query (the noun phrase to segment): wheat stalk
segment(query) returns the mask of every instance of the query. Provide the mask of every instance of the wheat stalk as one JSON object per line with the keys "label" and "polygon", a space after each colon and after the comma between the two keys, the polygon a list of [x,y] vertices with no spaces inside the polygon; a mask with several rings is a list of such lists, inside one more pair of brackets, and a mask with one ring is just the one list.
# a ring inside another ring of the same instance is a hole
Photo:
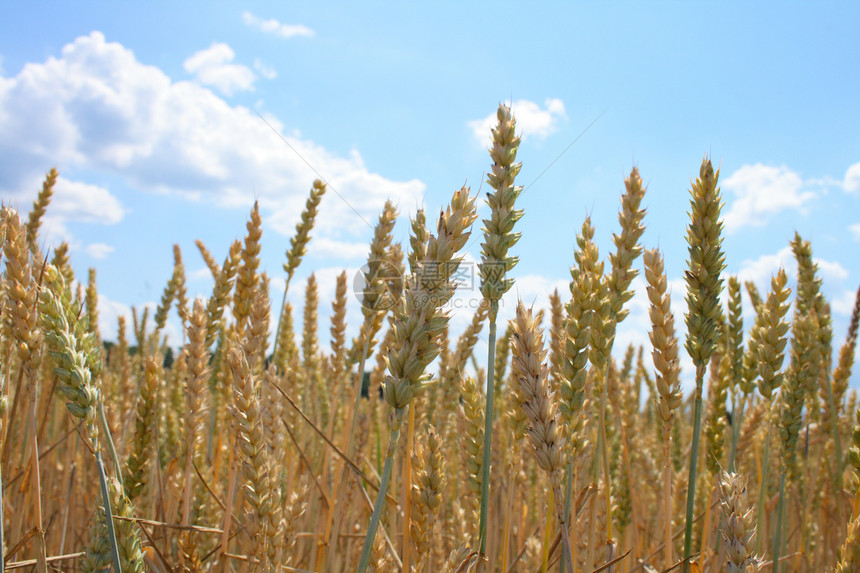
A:
{"label": "wheat stalk", "polygon": [[481,509],[479,525],[479,553],[483,557],[486,551],[490,488],[490,470],[492,446],[492,428],[494,409],[496,321],[500,298],[513,286],[513,279],[507,276],[519,259],[508,254],[509,249],[519,240],[520,234],[513,232],[514,225],[523,215],[523,211],[515,209],[515,203],[523,188],[514,184],[522,165],[515,160],[521,139],[516,133],[516,121],[509,106],[500,105],[496,114],[497,122],[492,131],[493,142],[490,153],[493,164],[486,180],[494,192],[487,193],[487,202],[490,208],[490,219],[484,219],[484,235],[479,272],[483,297],[489,304],[488,364],[481,488]]}
{"label": "wheat stalk", "polygon": [[424,369],[439,355],[438,339],[449,319],[442,309],[455,292],[450,280],[456,273],[460,260],[458,253],[465,245],[470,234],[469,230],[476,217],[475,199],[469,196],[469,189],[464,187],[454,193],[450,205],[440,216],[436,236],[429,236],[425,258],[418,266],[418,271],[406,291],[404,304],[396,322],[395,343],[388,353],[388,374],[383,387],[383,395],[394,414],[380,487],[359,563],[358,572],[364,573],[368,564],[389,480],[404,413],[413,400],[426,390],[430,380]]}
{"label": "wheat stalk", "polygon": [[711,161],[705,158],[700,169],[699,177],[691,188],[691,222],[687,230],[687,240],[689,247],[688,269],[686,273],[688,312],[686,316],[687,332],[686,348],[696,368],[696,385],[692,448],[690,458],[683,564],[683,573],[689,573],[692,542],[693,512],[695,495],[699,439],[701,423],[703,382],[706,366],[715,348],[720,335],[718,324],[720,311],[719,296],[722,290],[722,280],[719,275],[724,267],[725,257],[721,249],[721,234],[723,225],[720,220],[721,198],[717,183],[720,171],[714,171]]}

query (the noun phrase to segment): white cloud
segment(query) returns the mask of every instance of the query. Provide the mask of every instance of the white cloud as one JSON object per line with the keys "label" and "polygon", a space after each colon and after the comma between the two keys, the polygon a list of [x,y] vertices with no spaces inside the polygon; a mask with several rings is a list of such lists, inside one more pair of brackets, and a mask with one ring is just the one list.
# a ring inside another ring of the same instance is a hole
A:
{"label": "white cloud", "polygon": [[834,187],[840,187],[843,183],[842,181],[828,175],[824,177],[804,179],[804,185],[808,187],[820,188],[826,193],[827,189]]}
{"label": "white cloud", "polygon": [[[796,281],[797,273],[797,263],[789,245],[775,253],[763,255],[755,259],[747,259],[743,261],[737,275],[741,285],[748,281],[752,281],[758,287],[760,296],[765,299],[771,287],[771,278],[776,275],[779,269],[783,268],[791,279]],[[846,279],[850,273],[844,266],[837,262],[813,257],[813,261],[818,267],[818,276],[824,279],[825,285]],[[749,303],[748,298],[744,295],[744,316],[750,318],[754,316],[754,310]],[[794,290],[794,284],[789,285]]]}
{"label": "white cloud", "polygon": [[[513,102],[511,108],[517,123],[517,130],[523,137],[534,136],[540,138],[544,138],[556,131],[559,123],[567,117],[564,104],[559,98],[547,98],[542,108],[540,104],[527,100],[520,100]],[[483,142],[491,137],[491,130],[497,123],[496,113],[492,113],[484,118],[468,122],[468,125],[479,140]]]}
{"label": "white cloud", "polygon": [[[108,225],[120,222],[125,214],[125,210],[118,199],[106,189],[98,186],[58,177],[50,204],[42,220],[39,239],[53,245],[65,240],[75,247],[74,238],[68,228],[68,223],[95,223]],[[16,206],[22,212],[28,211],[42,186],[43,176],[36,175],[29,178],[16,189],[9,189],[4,201]]]}
{"label": "white cloud", "polygon": [[247,11],[242,14],[243,23],[251,27],[256,28],[266,33],[273,34],[285,38],[298,37],[298,36],[311,37],[316,33],[311,29],[303,25],[293,25],[283,24],[275,19],[263,19]]}
{"label": "white cloud", "polygon": [[[769,288],[771,277],[775,275],[780,268],[785,268],[787,273],[796,274],[796,262],[790,247],[786,246],[776,253],[772,254],[763,255],[755,259],[747,259],[742,261],[740,269],[737,274],[739,280],[742,284],[748,281],[752,281],[760,288]],[[767,293],[763,292],[762,297]]]}
{"label": "white cloud", "polygon": [[85,248],[85,252],[92,258],[101,260],[104,259],[111,253],[115,250],[113,246],[103,243],[94,243],[89,245]]}
{"label": "white cloud", "polygon": [[275,79],[277,76],[277,71],[272,67],[267,65],[258,58],[254,60],[254,67],[260,75],[266,79]]}
{"label": "white cloud", "polygon": [[814,263],[818,265],[820,272],[823,277],[834,279],[844,279],[848,277],[850,273],[843,265],[835,261],[828,261],[818,258],[814,258]]}
{"label": "white cloud", "polygon": [[43,219],[44,237],[50,243],[57,243],[64,240],[74,244],[74,237],[68,229],[68,222],[86,223],[115,224],[123,219],[125,212],[119,200],[106,189],[93,185],[77,181],[71,181],[59,176],[55,186],[54,195]]}
{"label": "white cloud", "polygon": [[134,340],[132,314],[129,306],[112,300],[102,294],[98,294],[98,304],[99,330],[103,339],[110,341],[116,341],[118,334],[118,317],[123,316],[126,320],[126,336],[131,345],[135,344]]}
{"label": "white cloud", "polygon": [[786,209],[796,209],[802,212],[805,204],[817,195],[813,191],[803,190],[804,184],[799,174],[784,166],[780,167],[767,166],[759,163],[754,165],[744,165],[722,182],[722,187],[731,191],[736,197],[724,219],[727,231],[731,233],[744,226],[763,226],[770,216]]}
{"label": "white cloud", "polygon": [[833,298],[831,302],[831,308],[834,314],[844,316],[851,316],[854,308],[857,295],[857,292],[853,290],[844,290],[841,294]]}
{"label": "white cloud", "polygon": [[[344,233],[369,234],[365,221],[372,223],[388,197],[404,205],[420,204],[425,185],[417,180],[395,182],[369,170],[358,151],[340,157],[298,134],[284,134],[293,152],[254,112],[243,106],[233,106],[204,86],[188,81],[173,81],[159,69],[139,63],[132,52],[119,44],[107,42],[99,31],[64,46],[60,57],[26,65],[17,76],[0,80],[0,157],[4,157],[4,169],[0,171],[0,192],[4,195],[32,188],[30,183],[43,177],[46,166],[57,165],[61,170],[79,169],[119,176],[132,186],[145,191],[176,194],[225,206],[249,207],[256,197],[268,214],[274,230],[292,236],[295,214],[302,210],[311,183],[318,176],[305,162],[315,166],[352,206],[330,191],[323,200],[324,217],[320,217],[319,236],[334,235],[342,240]],[[279,132],[285,127],[275,117],[266,119]]]}
{"label": "white cloud", "polygon": [[[551,311],[549,297],[554,290],[558,289],[560,295],[565,302],[570,298],[569,287],[569,281],[561,279],[554,279],[540,275],[517,276],[513,287],[504,296],[500,304],[499,317],[507,321],[515,318],[518,300],[522,301],[525,306],[533,306],[536,312],[543,308],[547,314]],[[473,294],[479,298],[481,294],[477,283]],[[545,328],[548,324],[549,313],[544,323]]]}
{"label": "white cloud", "polygon": [[198,51],[186,60],[184,64],[185,70],[194,75],[202,84],[212,86],[225,95],[229,96],[238,91],[253,91],[253,84],[256,79],[255,75],[247,66],[229,63],[236,57],[234,52],[226,43],[214,43],[207,49]]}
{"label": "white cloud", "polygon": [[[130,345],[136,345],[134,337],[132,311],[129,305],[113,300],[101,293],[98,295],[99,329],[103,340],[116,342],[118,337],[118,318],[121,316],[125,317],[126,325],[126,337]],[[161,336],[167,336],[169,345],[175,348],[181,345],[183,339],[181,325],[174,309],[170,315]],[[145,308],[149,308],[150,318],[148,323],[151,330],[152,326],[152,313],[156,311],[157,303],[153,302],[147,302],[136,309],[140,319]]]}
{"label": "white cloud", "polygon": [[369,251],[369,245],[361,242],[348,242],[331,239],[327,237],[312,238],[308,247],[308,252],[316,256],[343,259],[357,259],[365,258]]}
{"label": "white cloud", "polygon": [[860,223],[856,223],[849,226],[849,230],[853,236],[855,240],[856,240],[860,241]]}
{"label": "white cloud", "polygon": [[204,266],[188,273],[188,278],[192,281],[208,281],[209,283],[213,282],[212,279],[212,273],[208,266]]}
{"label": "white cloud", "polygon": [[844,189],[849,192],[855,192],[860,191],[860,161],[850,166],[847,170],[844,178],[843,185]]}
{"label": "white cloud", "polygon": [[119,200],[106,189],[98,186],[76,181],[71,181],[60,176],[55,186],[55,191],[48,212],[51,216],[73,221],[86,222],[98,222],[104,224],[116,224],[123,219],[125,212]]}

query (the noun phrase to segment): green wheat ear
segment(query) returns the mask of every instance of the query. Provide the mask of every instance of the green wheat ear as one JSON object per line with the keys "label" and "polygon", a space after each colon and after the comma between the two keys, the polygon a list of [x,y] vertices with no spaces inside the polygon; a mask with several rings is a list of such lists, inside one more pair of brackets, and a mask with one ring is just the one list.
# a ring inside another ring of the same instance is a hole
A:
{"label": "green wheat ear", "polygon": [[719,171],[715,172],[710,160],[705,158],[702,164],[699,177],[691,189],[691,221],[687,233],[689,260],[685,275],[688,291],[687,295],[688,311],[686,321],[688,331],[686,348],[697,369],[697,378],[700,370],[702,375],[721,335],[719,326],[721,313],[719,297],[723,287],[721,273],[725,266],[725,255],[722,250],[722,234],[723,224],[720,218],[722,203],[717,183]]}
{"label": "green wheat ear", "polygon": [[[93,344],[95,333],[87,333],[86,318],[78,319],[81,310],[71,300],[71,295],[60,272],[51,265],[45,269],[44,285],[38,298],[48,352],[55,365],[54,372],[59,381],[58,390],[67,399],[66,406],[71,415],[83,420],[96,460],[100,480],[111,559],[117,571],[122,571],[119,549],[113,518],[109,488],[100,449],[98,422],[98,407],[101,399],[99,390],[93,378],[93,365],[100,369],[99,349]],[[120,538],[124,545],[132,540]]]}
{"label": "green wheat ear", "polygon": [[524,188],[513,183],[523,164],[515,162],[521,138],[516,135],[516,121],[509,106],[500,105],[497,112],[497,125],[492,129],[493,141],[490,153],[493,164],[487,178],[487,182],[494,191],[487,193],[487,202],[491,211],[490,219],[484,219],[484,241],[482,245],[482,262],[479,266],[482,294],[489,301],[498,301],[513,285],[513,279],[507,277],[507,273],[512,270],[518,261],[517,257],[509,256],[508,251],[520,239],[520,233],[513,233],[514,224],[523,216],[523,211],[515,208],[515,202]]}
{"label": "green wheat ear", "polygon": [[488,315],[489,319],[488,362],[484,439],[481,482],[481,501],[478,538],[480,555],[485,555],[487,538],[491,452],[496,378],[495,372],[496,320],[500,299],[512,287],[514,280],[507,276],[519,259],[508,254],[509,249],[519,240],[521,234],[513,232],[514,225],[522,217],[523,211],[515,209],[515,202],[522,191],[522,186],[515,185],[515,179],[522,165],[515,161],[521,138],[516,134],[516,123],[510,107],[501,104],[497,111],[497,124],[492,130],[493,141],[490,154],[493,164],[486,180],[494,192],[487,193],[487,200],[491,213],[490,218],[484,220],[484,241],[482,245],[482,258],[479,268],[482,295],[489,305]]}
{"label": "green wheat ear", "polygon": [[702,412],[702,392],[707,365],[721,336],[720,327],[722,321],[719,297],[723,286],[723,281],[720,275],[725,265],[721,234],[723,225],[720,219],[721,199],[717,183],[719,172],[714,171],[711,161],[705,157],[702,162],[699,178],[692,184],[690,222],[687,232],[689,259],[685,277],[687,285],[687,296],[688,312],[686,316],[687,330],[686,348],[696,368],[696,383],[692,447],[691,447],[684,547],[683,573],[689,572],[692,543],[693,515],[696,484],[696,475]]}

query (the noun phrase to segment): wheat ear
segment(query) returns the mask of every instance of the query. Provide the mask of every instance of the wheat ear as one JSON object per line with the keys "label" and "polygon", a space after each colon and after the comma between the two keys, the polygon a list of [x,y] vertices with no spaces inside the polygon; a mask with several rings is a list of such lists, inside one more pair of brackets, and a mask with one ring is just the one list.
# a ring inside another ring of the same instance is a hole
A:
{"label": "wheat ear", "polygon": [[6,294],[4,318],[11,322],[11,339],[20,362],[20,372],[26,382],[28,401],[26,435],[26,442],[30,447],[29,459],[34,501],[33,509],[36,532],[37,573],[45,573],[47,568],[45,535],[42,519],[41,484],[37,425],[38,391],[38,377],[41,361],[42,332],[36,320],[37,280],[35,273],[35,261],[31,260],[26,238],[29,231],[21,223],[17,212],[4,210],[5,240],[3,245],[6,262],[6,275],[4,283]]}
{"label": "wheat ear", "polygon": [[327,185],[317,178],[313,183],[305,208],[296,227],[296,233],[290,240],[291,248],[286,252],[287,262],[282,266],[287,275],[282,303],[274,339],[276,344],[273,350],[273,355],[277,352],[279,344],[279,337],[283,323],[290,282],[307,251],[307,246],[310,240],[310,233],[314,226],[321,200],[327,189]]}
{"label": "wheat ear", "polygon": [[686,348],[696,368],[696,384],[692,450],[690,456],[685,534],[683,573],[689,573],[692,543],[693,515],[702,409],[702,396],[704,377],[707,365],[719,339],[720,294],[724,285],[720,276],[725,264],[721,235],[723,224],[720,219],[721,199],[717,183],[720,173],[714,170],[710,160],[704,158],[699,176],[691,188],[691,221],[687,231],[687,238],[689,255],[688,268],[686,273],[688,312],[686,316],[687,333]]}
{"label": "wheat ear", "polygon": [[508,251],[520,239],[520,234],[512,232],[515,224],[522,216],[524,212],[515,208],[515,203],[522,190],[522,186],[515,185],[515,179],[523,164],[515,161],[521,138],[516,133],[516,121],[510,107],[500,104],[496,114],[497,122],[492,131],[492,143],[490,154],[493,164],[486,180],[493,191],[487,194],[487,202],[490,208],[490,218],[484,220],[484,239],[479,272],[483,297],[489,304],[489,319],[486,405],[481,487],[481,507],[479,527],[479,550],[481,557],[486,554],[492,438],[492,431],[494,411],[496,321],[500,298],[512,287],[513,279],[507,276],[519,259],[509,255]]}
{"label": "wheat ear", "polygon": [[434,526],[437,518],[436,514],[442,503],[447,480],[444,471],[444,461],[442,456],[440,439],[433,426],[428,425],[424,433],[424,438],[416,451],[417,466],[415,480],[412,486],[413,505],[415,506],[411,527],[411,537],[417,549],[416,571],[433,571],[433,542],[441,541],[434,538]]}
{"label": "wheat ear", "polygon": [[546,356],[541,330],[534,318],[532,311],[519,302],[513,330],[512,348],[513,358],[512,367],[515,383],[515,391],[519,405],[528,418],[527,436],[534,449],[535,458],[539,467],[548,474],[553,492],[556,514],[559,521],[566,558],[572,570],[573,564],[561,487],[563,464],[564,436],[560,430],[555,397],[549,385],[548,368],[544,361]]}
{"label": "wheat ear", "polygon": [[[768,415],[765,437],[758,510],[758,530],[763,531],[764,508],[767,482],[771,423],[770,412],[773,401],[773,394],[782,384],[784,373],[781,371],[789,326],[784,319],[788,309],[788,299],[790,292],[787,286],[787,275],[781,268],[771,282],[771,288],[766,301],[759,306],[760,312],[750,337],[757,351],[758,388],[767,405]],[[762,535],[757,540],[756,551],[761,551]]]}
{"label": "wheat ear", "polygon": [[670,306],[670,296],[667,290],[667,278],[664,270],[663,259],[659,251],[655,249],[645,251],[644,255],[645,275],[650,306],[649,312],[652,328],[649,336],[653,347],[652,356],[656,372],[655,383],[657,391],[656,411],[661,421],[664,463],[664,483],[663,496],[665,523],[664,535],[666,568],[672,567],[672,552],[671,518],[672,514],[672,485],[671,434],[674,416],[683,399],[679,379],[678,343],[674,328],[674,318]]}
{"label": "wheat ear", "polygon": [[728,468],[730,472],[735,471],[735,461],[737,450],[737,444],[746,404],[746,394],[741,387],[743,376],[743,332],[742,301],[739,281],[736,276],[730,276],[727,282],[728,290],[728,311],[726,341],[726,355],[729,365],[729,384],[732,394],[733,405],[731,423],[732,432]]}
{"label": "wheat ear", "polygon": [[760,561],[753,554],[754,541],[756,534],[752,508],[747,508],[746,497],[746,487],[742,476],[735,473],[723,472],[720,480],[721,506],[720,532],[727,549],[727,560],[725,565],[727,573],[742,573],[756,571]]}
{"label": "wheat ear", "polygon": [[38,245],[38,233],[45,213],[50,203],[58,177],[58,173],[55,167],[47,173],[46,177],[29,214],[28,221],[26,227],[26,241],[29,249],[35,260],[41,260],[42,258]]}
{"label": "wheat ear", "polygon": [[71,307],[70,294],[59,272],[49,265],[45,270],[45,283],[39,295],[39,304],[48,352],[55,365],[54,371],[60,382],[58,389],[68,400],[65,405],[72,415],[83,420],[95,457],[101,484],[102,495],[113,562],[117,571],[121,571],[119,551],[113,521],[108,483],[103,464],[98,436],[98,406],[100,399],[100,392],[92,376],[91,364],[98,360],[86,339],[89,335],[78,338],[76,325],[79,313]]}
{"label": "wheat ear", "polygon": [[475,198],[469,196],[469,189],[464,187],[454,193],[449,207],[440,214],[436,236],[429,236],[425,258],[418,266],[418,270],[405,292],[405,303],[396,319],[395,342],[388,352],[388,375],[383,386],[383,396],[394,413],[381,483],[358,566],[358,573],[364,573],[367,567],[386,494],[404,413],[413,400],[427,389],[429,378],[424,369],[439,355],[438,340],[448,321],[443,308],[453,295],[452,277],[456,274],[461,259],[459,255],[470,235],[470,228],[476,218]]}
{"label": "wheat ear", "polygon": [[[396,206],[389,200],[385,204],[374,229],[367,262],[363,271],[364,287],[361,307],[364,318],[359,331],[359,335],[352,343],[352,347],[347,354],[348,364],[358,362],[357,372],[351,384],[353,393],[343,427],[342,442],[346,456],[353,456],[356,425],[364,377],[366,361],[372,353],[376,343],[375,338],[381,327],[385,315],[393,304],[388,295],[385,280],[391,273],[387,262],[393,237],[393,230],[398,214]],[[342,506],[347,501],[345,497],[338,494],[349,469],[344,464],[334,483],[332,498],[337,501],[333,512],[328,512],[325,530],[325,539],[331,551],[337,547],[340,531],[340,522],[334,523],[336,514],[341,521],[343,515]],[[329,556],[323,555],[323,562]]]}

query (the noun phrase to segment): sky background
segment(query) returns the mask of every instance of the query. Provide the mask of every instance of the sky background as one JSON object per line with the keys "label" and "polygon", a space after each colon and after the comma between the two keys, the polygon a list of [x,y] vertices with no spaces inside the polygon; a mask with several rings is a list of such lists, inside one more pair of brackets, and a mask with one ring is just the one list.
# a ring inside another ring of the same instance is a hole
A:
{"label": "sky background", "polygon": [[[172,245],[182,247],[190,295],[209,296],[213,282],[193,242],[201,238],[220,262],[233,239],[242,238],[251,205],[258,199],[264,222],[262,268],[272,277],[272,297],[278,307],[283,294],[283,257],[313,180],[320,175],[330,183],[308,253],[288,296],[300,313],[306,277],[314,270],[321,286],[321,335],[326,342],[336,275],[346,268],[352,276],[365,259],[373,225],[387,197],[396,201],[401,215],[394,237],[408,240],[408,217],[422,206],[432,218],[463,183],[484,194],[490,126],[499,102],[512,103],[523,138],[520,150],[523,216],[514,291],[503,303],[502,317],[511,316],[517,296],[542,308],[555,287],[566,297],[575,239],[585,216],[591,214],[602,256],[610,252],[624,179],[636,165],[647,185],[644,247],[664,250],[678,328],[683,328],[688,190],[705,154],[720,168],[728,272],[755,282],[764,293],[780,265],[797,274],[788,245],[796,231],[811,242],[832,310],[836,348],[843,342],[860,277],[860,39],[856,33],[860,4],[840,4],[550,3],[527,7],[511,3],[336,3],[252,2],[240,7],[230,2],[60,3],[0,1],[0,199],[27,212],[47,171],[55,165],[62,174],[40,238],[49,247],[68,240],[77,276],[97,268],[103,336],[115,338],[117,316],[157,302],[173,266]],[[630,315],[619,330],[616,351],[648,340],[647,301],[640,276]],[[457,334],[469,320],[474,293],[463,290],[453,311],[452,330]],[[354,333],[361,316],[358,302],[352,299],[348,316]],[[476,224],[468,261],[480,256],[480,228]],[[182,333],[174,315],[167,333],[179,345]],[[754,316],[747,300],[744,320],[749,327]]]}

